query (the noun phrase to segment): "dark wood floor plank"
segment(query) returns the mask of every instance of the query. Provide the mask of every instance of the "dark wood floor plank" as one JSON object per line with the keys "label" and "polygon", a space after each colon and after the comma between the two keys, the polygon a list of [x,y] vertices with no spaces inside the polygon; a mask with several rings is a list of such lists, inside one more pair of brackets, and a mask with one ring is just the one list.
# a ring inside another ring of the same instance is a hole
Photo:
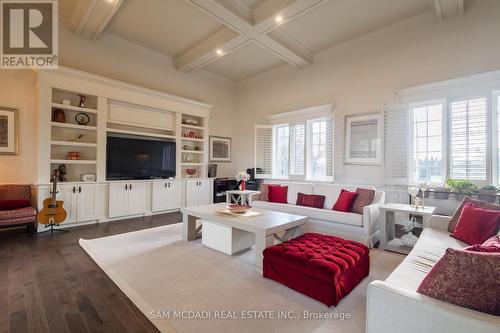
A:
{"label": "dark wood floor plank", "polygon": [[182,218],[179,212],[149,217],[71,228],[69,233],[56,235],[52,237],[46,235],[33,238],[27,237],[24,230],[5,230],[0,232],[0,333],[13,332],[75,332],[79,333],[98,332],[158,332],[154,326],[113,282],[78,245],[79,238],[92,239],[180,222]]}

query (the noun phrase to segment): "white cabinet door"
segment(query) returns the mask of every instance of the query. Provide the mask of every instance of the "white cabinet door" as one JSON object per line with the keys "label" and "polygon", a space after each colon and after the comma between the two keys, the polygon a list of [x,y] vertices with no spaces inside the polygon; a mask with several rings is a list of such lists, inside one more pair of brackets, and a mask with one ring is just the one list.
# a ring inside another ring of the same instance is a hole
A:
{"label": "white cabinet door", "polygon": [[199,182],[201,181],[195,180],[188,180],[186,186],[186,207],[195,206],[199,205],[198,204],[198,200]]}
{"label": "white cabinet door", "polygon": [[182,207],[182,200],[184,192],[183,189],[183,182],[179,181],[170,181],[167,188],[168,196],[167,195],[168,210],[178,209]]}
{"label": "white cabinet door", "polygon": [[198,205],[201,205],[210,204],[212,200],[211,196],[212,192],[212,181],[208,180],[202,180],[199,182],[198,189]]}
{"label": "white cabinet door", "polygon": [[76,196],[77,186],[71,185],[59,185],[57,189],[58,193],[57,196],[57,200],[61,200],[64,201],[63,206],[67,213],[67,217],[64,223],[73,223],[77,222],[77,207]]}
{"label": "white cabinet door", "polygon": [[98,191],[97,185],[93,184],[83,184],[77,186],[77,193],[75,194],[77,197],[77,214],[76,218],[77,222],[81,222],[93,220],[97,218]]}
{"label": "white cabinet door", "polygon": [[131,215],[145,213],[146,209],[146,183],[142,182],[129,182],[128,199],[128,215]]}
{"label": "white cabinet door", "polygon": [[109,184],[109,217],[117,217],[124,216],[128,215],[129,207],[129,183],[121,182],[115,183],[113,182]]}
{"label": "white cabinet door", "polygon": [[152,187],[152,211],[154,212],[163,211],[169,209],[168,206],[169,197],[168,194],[168,183],[165,181],[160,181],[156,182],[153,182]]}

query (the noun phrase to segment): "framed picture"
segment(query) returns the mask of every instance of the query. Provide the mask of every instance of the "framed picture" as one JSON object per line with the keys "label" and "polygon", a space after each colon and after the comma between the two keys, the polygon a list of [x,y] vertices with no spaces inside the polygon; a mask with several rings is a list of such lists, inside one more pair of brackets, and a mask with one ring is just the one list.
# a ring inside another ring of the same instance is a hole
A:
{"label": "framed picture", "polygon": [[345,158],[345,164],[356,164],[377,165],[381,164],[382,156],[381,148],[382,128],[382,118],[380,113],[355,116],[346,116],[346,123]]}
{"label": "framed picture", "polygon": [[226,137],[210,136],[209,143],[210,148],[209,153],[209,158],[210,162],[231,162],[231,138]]}
{"label": "framed picture", "polygon": [[18,151],[18,117],[17,110],[13,109],[0,107],[0,154],[7,155],[17,155]]}

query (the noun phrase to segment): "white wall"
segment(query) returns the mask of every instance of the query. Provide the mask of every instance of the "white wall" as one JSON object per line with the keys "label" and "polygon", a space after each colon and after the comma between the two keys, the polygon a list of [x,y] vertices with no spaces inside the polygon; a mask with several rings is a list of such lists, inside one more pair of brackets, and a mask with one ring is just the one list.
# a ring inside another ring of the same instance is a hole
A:
{"label": "white wall", "polygon": [[238,169],[253,165],[254,125],[265,123],[267,115],[328,103],[336,102],[335,129],[335,177],[337,182],[378,184],[383,183],[382,167],[372,166],[344,165],[344,129],[345,115],[378,112],[385,103],[394,103],[399,101],[393,92],[398,89],[492,70],[500,69],[500,0],[483,0],[473,2],[464,17],[457,17],[439,24],[430,12],[406,20],[348,42],[335,46],[316,55],[313,67],[298,70],[286,65],[239,83],[237,91],[237,108],[238,114],[236,159]]}
{"label": "white wall", "polygon": [[[60,27],[59,56],[61,65],[173,94],[201,101],[214,106],[211,112],[210,127],[211,134],[230,137],[234,137],[233,125],[235,122],[236,92],[234,83],[204,71],[189,74],[181,73],[175,69],[170,58],[109,34],[105,33],[96,41],[78,37],[64,27]],[[36,105],[35,74],[29,70],[0,70],[0,105],[20,109],[21,113],[20,125],[21,141],[19,156],[0,156],[0,183],[30,183],[36,181],[36,148]],[[219,163],[218,176],[233,176],[237,173],[233,163]]]}

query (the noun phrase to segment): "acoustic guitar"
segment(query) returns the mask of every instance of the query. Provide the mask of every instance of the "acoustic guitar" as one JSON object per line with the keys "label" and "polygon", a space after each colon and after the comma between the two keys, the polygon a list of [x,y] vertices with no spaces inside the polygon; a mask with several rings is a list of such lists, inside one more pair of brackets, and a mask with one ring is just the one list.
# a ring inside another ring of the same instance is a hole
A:
{"label": "acoustic guitar", "polygon": [[56,200],[57,188],[57,183],[59,176],[59,172],[57,169],[53,171],[52,178],[53,185],[52,186],[51,198],[48,198],[43,201],[43,209],[38,213],[37,218],[38,223],[48,226],[58,225],[66,220],[67,216],[67,213],[63,206],[64,202],[61,200]]}

